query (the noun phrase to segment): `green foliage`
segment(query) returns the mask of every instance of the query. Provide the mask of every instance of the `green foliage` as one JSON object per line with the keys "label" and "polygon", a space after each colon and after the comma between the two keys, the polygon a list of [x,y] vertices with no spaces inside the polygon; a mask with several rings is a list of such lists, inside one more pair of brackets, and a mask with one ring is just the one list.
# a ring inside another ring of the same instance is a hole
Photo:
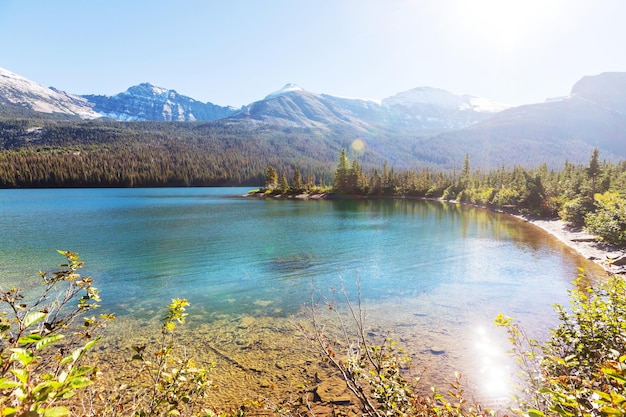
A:
{"label": "green foliage", "polygon": [[[78,271],[83,265],[76,253],[59,251],[68,261],[59,265],[59,269],[52,273],[40,273],[44,290],[30,303],[26,301],[27,297],[19,289],[0,290],[0,391],[0,408],[2,416],[69,416],[69,409],[61,405],[54,405],[60,400],[72,397],[77,391],[93,383],[94,367],[82,364],[83,356],[100,340],[92,333],[104,324],[95,318],[86,318],[78,334],[79,340],[69,340],[64,333],[76,318],[98,307],[99,298],[97,289],[93,287],[91,278],[81,277]],[[56,347],[61,340],[65,346],[63,350]],[[101,319],[113,318],[105,315]]]}
{"label": "green foliage", "polygon": [[591,195],[593,196],[596,191],[596,182],[597,178],[601,175],[602,171],[601,167],[599,163],[599,152],[597,148],[593,152],[588,166],[586,169],[586,173],[588,177],[592,180],[592,184]]}
{"label": "green foliage", "polygon": [[304,185],[302,181],[302,175],[300,169],[296,169],[294,170],[293,183],[293,189],[297,192],[301,191],[304,189]]}
{"label": "green foliage", "polygon": [[[613,276],[604,282],[593,285],[581,271],[570,294],[570,309],[555,304],[560,324],[552,330],[549,340],[543,343],[530,338],[514,320],[501,314],[496,317],[495,323],[507,331],[512,347],[510,352],[519,365],[519,382],[515,396],[516,406],[511,409],[515,414],[530,416],[576,416],[593,417],[626,415],[626,281],[620,276]],[[361,402],[363,416],[475,416],[488,414],[478,405],[469,406],[464,394],[463,384],[457,378],[447,395],[442,395],[434,387],[432,398],[418,395],[414,386],[404,378],[402,371],[410,359],[388,339],[377,345],[366,338],[367,332],[364,326],[364,313],[360,304],[356,310],[346,297],[348,317],[354,323],[355,331],[351,331],[345,320],[333,303],[328,303],[328,308],[336,313],[344,339],[332,339],[319,321],[315,308],[311,308],[312,331],[300,325],[307,336],[319,346],[321,352],[342,376],[348,387]]]}
{"label": "green foliage", "polygon": [[[374,168],[368,176],[355,159],[350,166],[345,149],[341,151],[335,174],[333,192],[337,194],[376,196],[405,196],[432,197],[516,211],[525,214],[547,217],[559,216],[572,226],[583,227],[606,242],[619,245],[626,245],[626,204],[624,200],[626,193],[626,162],[615,165],[599,162],[598,150],[594,151],[588,167],[577,166],[567,163],[561,172],[549,171],[546,164],[541,164],[535,171],[517,166],[510,170],[504,168],[488,173],[470,171],[469,155],[465,156],[460,176],[439,173],[435,174],[426,169],[420,172],[406,171],[398,174],[384,163],[381,172]],[[596,201],[587,195],[597,189],[606,194],[596,194]]]}
{"label": "green foliage", "polygon": [[[86,363],[86,355],[103,336],[97,334],[113,316],[105,313],[98,318],[85,315],[98,307],[99,296],[91,278],[81,276],[78,271],[84,266],[77,254],[67,251],[58,251],[67,259],[52,273],[41,273],[42,289],[40,294],[24,294],[19,289],[0,290],[0,416],[15,417],[58,417],[72,415],[91,416],[124,416],[149,417],[177,415],[211,417],[228,415],[206,407],[206,397],[210,384],[207,367],[200,366],[186,354],[184,347],[177,344],[176,327],[186,322],[188,301],[184,299],[173,299],[161,321],[161,339],[158,346],[133,346],[135,353],[132,359],[136,364],[133,386],[105,387],[93,383],[99,380],[98,368]],[[78,318],[82,319],[82,325],[71,325]],[[243,415],[241,411],[234,415]]]}
{"label": "green foliage", "polygon": [[350,172],[350,167],[348,159],[346,155],[345,149],[342,149],[334,176],[333,187],[334,192],[340,194],[350,194],[353,190],[353,184],[351,183]]}
{"label": "green foliage", "polygon": [[[197,365],[193,359],[187,357],[184,353],[181,357],[176,354],[176,337],[175,330],[177,324],[184,324],[187,316],[185,309],[189,304],[186,299],[173,299],[162,322],[161,332],[162,336],[160,344],[155,351],[151,352],[146,345],[134,347],[135,353],[133,359],[141,364],[136,370],[137,375],[147,375],[150,383],[133,391],[132,396],[138,398],[132,407],[133,415],[140,417],[155,416],[186,415],[206,415],[207,411],[202,408],[200,401],[206,398],[210,383],[208,377],[209,369]],[[114,410],[119,411],[120,405],[128,402],[120,398],[115,405],[107,410],[110,414]],[[104,414],[102,409],[99,414]]]}
{"label": "green foliage", "polygon": [[538,415],[583,416],[622,415],[626,408],[624,382],[626,363],[626,283],[621,276],[611,277],[606,283],[591,285],[582,273],[575,282],[576,288],[570,291],[571,306],[569,310],[560,305],[555,306],[560,323],[546,343],[542,344],[528,338],[513,320],[499,315],[495,323],[506,329],[513,345],[512,354],[521,365],[523,385],[524,389],[517,398],[520,413]]}
{"label": "green foliage", "polygon": [[169,186],[222,186],[263,185],[266,166],[272,166],[290,177],[296,165],[304,175],[313,175],[316,181],[329,181],[332,177],[332,162],[340,147],[333,132],[322,138],[298,128],[289,130],[272,127],[251,127],[230,123],[122,122],[82,121],[17,120],[4,122],[0,120],[0,188],[25,187],[146,187]]}
{"label": "green foliage", "polygon": [[597,236],[602,240],[620,246],[626,246],[626,198],[617,193],[609,192],[602,194],[597,194],[595,201],[596,209],[586,214],[584,218],[585,228],[588,232]]}
{"label": "green foliage", "polygon": [[264,183],[264,187],[270,190],[275,189],[278,183],[278,175],[276,169],[270,166],[266,167],[266,171]]}
{"label": "green foliage", "polygon": [[585,218],[588,213],[592,212],[594,208],[594,204],[592,200],[586,197],[577,197],[568,201],[564,204],[559,212],[560,218],[571,225],[576,226],[585,226]]}

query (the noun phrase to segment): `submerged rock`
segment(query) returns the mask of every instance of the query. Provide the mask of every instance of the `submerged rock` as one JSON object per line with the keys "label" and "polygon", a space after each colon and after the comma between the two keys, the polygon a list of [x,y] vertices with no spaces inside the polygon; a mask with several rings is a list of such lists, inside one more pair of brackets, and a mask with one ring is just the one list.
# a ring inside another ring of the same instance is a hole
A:
{"label": "submerged rock", "polygon": [[349,405],[352,401],[347,389],[346,382],[337,377],[332,377],[322,381],[315,389],[315,393],[321,402],[340,405]]}

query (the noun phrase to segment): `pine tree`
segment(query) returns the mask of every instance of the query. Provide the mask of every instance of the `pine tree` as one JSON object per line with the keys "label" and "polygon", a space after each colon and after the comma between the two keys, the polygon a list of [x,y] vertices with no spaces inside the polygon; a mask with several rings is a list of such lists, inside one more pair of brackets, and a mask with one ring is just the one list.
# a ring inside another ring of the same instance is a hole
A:
{"label": "pine tree", "polygon": [[264,184],[266,189],[272,190],[276,188],[278,184],[278,175],[276,169],[271,166],[267,166]]}
{"label": "pine tree", "polygon": [[471,176],[469,155],[470,154],[466,153],[464,159],[461,172],[460,183],[461,187],[465,189],[469,188],[470,176]]}
{"label": "pine tree", "polygon": [[593,152],[588,166],[586,169],[587,177],[592,180],[592,198],[595,198],[596,184],[597,177],[601,174],[601,170],[598,158],[599,158],[599,152],[596,147]]}
{"label": "pine tree", "polygon": [[339,159],[337,167],[335,173],[333,184],[333,189],[335,193],[342,194],[347,194],[351,192],[350,181],[350,171],[348,158],[347,158],[345,149],[342,149]]}
{"label": "pine tree", "polygon": [[278,181],[278,189],[283,193],[288,192],[290,187],[286,176],[283,174],[281,174]]}
{"label": "pine tree", "polygon": [[293,188],[296,190],[301,190],[303,187],[302,181],[302,177],[301,173],[299,169],[295,169],[294,171],[293,184]]}

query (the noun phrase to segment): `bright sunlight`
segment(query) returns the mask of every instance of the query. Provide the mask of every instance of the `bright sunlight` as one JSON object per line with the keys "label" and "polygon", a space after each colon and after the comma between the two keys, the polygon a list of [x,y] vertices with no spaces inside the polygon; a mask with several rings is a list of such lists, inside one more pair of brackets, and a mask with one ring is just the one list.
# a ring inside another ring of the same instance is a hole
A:
{"label": "bright sunlight", "polygon": [[562,1],[555,1],[547,2],[540,0],[514,1],[502,0],[477,0],[475,1],[460,1],[455,3],[455,13],[460,24],[469,34],[477,37],[477,41],[487,46],[492,45],[500,49],[514,49],[528,38],[554,29],[558,22],[554,21],[558,14],[556,12],[564,5]]}

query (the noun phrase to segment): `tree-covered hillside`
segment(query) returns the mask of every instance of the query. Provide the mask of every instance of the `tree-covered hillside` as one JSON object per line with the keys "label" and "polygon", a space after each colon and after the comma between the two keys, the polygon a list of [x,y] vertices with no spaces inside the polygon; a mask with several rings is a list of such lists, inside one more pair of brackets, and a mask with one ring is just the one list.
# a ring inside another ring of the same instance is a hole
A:
{"label": "tree-covered hillside", "polygon": [[118,122],[14,119],[0,122],[0,187],[173,186],[260,185],[266,165],[273,165],[286,172],[292,172],[296,166],[321,181],[330,181],[335,158],[341,148],[349,145],[340,133],[327,133],[323,135],[316,131],[307,129],[283,129],[263,126],[255,127],[230,123],[170,123],[146,122],[124,123]]}

